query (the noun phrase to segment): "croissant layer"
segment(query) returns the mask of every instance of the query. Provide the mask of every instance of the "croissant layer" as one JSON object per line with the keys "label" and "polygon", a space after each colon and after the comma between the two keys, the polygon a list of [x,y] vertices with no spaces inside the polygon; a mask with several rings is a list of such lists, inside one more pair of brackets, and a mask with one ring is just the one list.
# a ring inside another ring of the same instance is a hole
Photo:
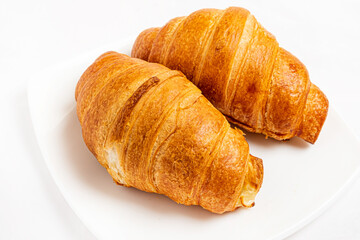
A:
{"label": "croissant layer", "polygon": [[316,141],[327,115],[328,107],[328,100],[321,90],[311,83],[305,66],[293,55],[280,47],[274,36],[263,28],[248,10],[237,7],[231,7],[224,10],[210,9],[203,9],[195,12],[186,17],[174,18],[161,28],[153,28],[143,31],[138,37],[133,46],[132,56],[152,62],[160,63],[172,69],[181,71],[196,85],[201,89],[205,97],[232,122],[251,132],[261,133],[279,140],[283,140],[298,136],[311,143]]}
{"label": "croissant layer", "polygon": [[262,160],[249,154],[249,148],[241,130],[231,128],[225,117],[202,95],[199,89],[180,72],[169,69],[159,64],[147,62],[114,52],[107,52],[99,57],[83,74],[76,87],[77,113],[81,124],[84,141],[90,150],[118,184],[165,195],[179,203],[187,205],[199,205],[208,210],[217,213],[231,211],[239,207],[250,207],[254,205],[254,199],[261,186],[263,174]]}

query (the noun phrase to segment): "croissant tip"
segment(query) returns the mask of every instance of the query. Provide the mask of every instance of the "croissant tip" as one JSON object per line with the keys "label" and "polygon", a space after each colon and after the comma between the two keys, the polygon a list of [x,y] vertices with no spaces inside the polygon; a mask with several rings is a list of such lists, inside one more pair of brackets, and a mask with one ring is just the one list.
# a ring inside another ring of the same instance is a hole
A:
{"label": "croissant tip", "polygon": [[262,159],[250,155],[249,158],[248,167],[248,171],[244,181],[241,194],[237,204],[237,206],[242,206],[248,208],[252,208],[255,204],[255,198],[260,189],[262,185],[263,177],[263,163]]}
{"label": "croissant tip", "polygon": [[139,58],[144,60],[147,61],[150,55],[153,43],[157,35],[160,30],[160,28],[150,28],[141,32],[135,41],[131,52],[131,57]]}
{"label": "croissant tip", "polygon": [[315,84],[311,84],[310,90],[308,96],[304,112],[303,117],[302,123],[301,123],[296,135],[297,136],[312,144],[314,144],[317,140],[328,113],[329,101],[325,95]]}

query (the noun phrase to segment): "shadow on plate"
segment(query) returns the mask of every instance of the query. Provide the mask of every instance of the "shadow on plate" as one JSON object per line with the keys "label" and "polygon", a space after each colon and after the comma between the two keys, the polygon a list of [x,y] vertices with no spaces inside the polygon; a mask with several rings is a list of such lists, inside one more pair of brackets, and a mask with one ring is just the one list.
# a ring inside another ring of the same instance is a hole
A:
{"label": "shadow on plate", "polygon": [[311,144],[298,137],[295,137],[288,140],[283,141],[279,141],[272,138],[266,138],[265,135],[261,134],[254,133],[241,129],[244,132],[246,140],[247,140],[251,148],[251,145],[255,145],[268,148],[282,147],[286,146],[287,148],[289,147],[296,148],[305,149],[311,146]]}

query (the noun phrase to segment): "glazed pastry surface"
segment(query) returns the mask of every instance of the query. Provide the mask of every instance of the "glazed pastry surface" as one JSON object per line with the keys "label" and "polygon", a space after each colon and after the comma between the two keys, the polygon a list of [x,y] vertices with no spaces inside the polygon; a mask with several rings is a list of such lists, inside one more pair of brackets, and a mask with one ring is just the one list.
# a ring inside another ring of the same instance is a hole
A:
{"label": "glazed pastry surface", "polygon": [[199,205],[206,209],[215,213],[221,213],[241,207],[253,207],[254,199],[262,184],[263,172],[262,160],[250,155],[248,145],[241,130],[231,128],[225,117],[204,97],[196,86],[186,79],[181,72],[169,69],[159,64],[151,63],[114,52],[107,52],[99,57],[83,74],[76,87],[77,114],[82,127],[83,138],[89,149],[107,170],[117,184],[137,188],[144,191],[163,194],[179,203],[187,205]]}
{"label": "glazed pastry surface", "polygon": [[262,27],[248,10],[237,7],[231,7],[224,10],[210,9],[203,9],[195,12],[186,17],[178,17],[171,20],[163,27],[147,29],[140,34],[133,46],[132,57],[140,58],[150,62],[160,63],[172,69],[182,71],[194,84],[200,88],[205,97],[233,123],[249,131],[264,134],[278,140],[283,140],[298,136],[311,143],[315,143],[317,139],[327,115],[329,102],[326,97],[320,89],[310,82],[306,67],[292,54],[280,47],[274,36]]}

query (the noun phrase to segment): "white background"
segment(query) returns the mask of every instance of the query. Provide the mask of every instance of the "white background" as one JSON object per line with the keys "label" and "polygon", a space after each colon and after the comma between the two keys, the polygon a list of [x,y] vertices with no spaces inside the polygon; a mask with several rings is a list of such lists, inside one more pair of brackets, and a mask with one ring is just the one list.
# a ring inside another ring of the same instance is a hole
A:
{"label": "white background", "polygon": [[[28,79],[43,69],[70,59],[106,44],[115,42],[127,37],[136,35],[145,28],[163,25],[167,21],[176,16],[186,15],[197,9],[208,7],[226,8],[228,6],[244,6],[253,13],[263,26],[275,35],[282,46],[294,54],[307,66],[312,80],[324,91],[335,108],[360,139],[360,94],[360,78],[358,72],[360,68],[360,1],[354,1],[204,1],[167,1],[163,0],[149,1],[40,1],[8,1],[0,0],[0,126],[1,130],[0,151],[1,160],[0,175],[0,239],[95,239],[68,206],[54,182],[43,160],[35,138],[29,113],[26,92]],[[339,199],[336,203],[312,223],[293,235],[288,239],[360,239],[360,178],[358,178]]]}

